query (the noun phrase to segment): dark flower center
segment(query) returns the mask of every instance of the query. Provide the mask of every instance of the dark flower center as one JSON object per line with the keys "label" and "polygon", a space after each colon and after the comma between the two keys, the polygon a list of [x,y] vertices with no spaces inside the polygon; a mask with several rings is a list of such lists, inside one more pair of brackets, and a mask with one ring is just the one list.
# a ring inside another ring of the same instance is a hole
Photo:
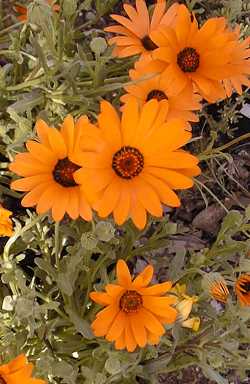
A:
{"label": "dark flower center", "polygon": [[141,39],[141,42],[143,46],[147,51],[152,51],[159,47],[154,43],[148,35],[147,35]]}
{"label": "dark flower center", "polygon": [[141,308],[143,303],[142,296],[138,293],[137,292],[132,290],[129,290],[125,292],[120,299],[119,305],[121,310],[124,312],[129,313],[136,313]]}
{"label": "dark flower center", "polygon": [[146,101],[148,101],[152,99],[155,99],[159,101],[166,99],[167,101],[168,97],[167,96],[163,91],[159,90],[155,89],[157,90],[153,90],[148,93]]}
{"label": "dark flower center", "polygon": [[0,376],[0,384],[7,384],[5,380],[4,380],[2,376]]}
{"label": "dark flower center", "polygon": [[246,295],[250,293],[250,281],[242,281],[244,282],[240,282],[240,284],[239,284],[243,295]]}
{"label": "dark flower center", "polygon": [[118,151],[114,154],[112,162],[112,167],[116,174],[120,177],[126,179],[131,179],[140,174],[143,169],[144,165],[144,158],[140,151],[137,149],[133,147],[128,146],[124,146]]}
{"label": "dark flower center", "polygon": [[198,53],[194,48],[190,47],[185,48],[177,54],[177,63],[180,68],[183,72],[189,72],[191,73],[196,71],[199,66],[200,62],[200,57]]}
{"label": "dark flower center", "polygon": [[74,172],[81,168],[76,164],[72,162],[71,162],[67,157],[63,159],[58,161],[53,171],[53,176],[55,181],[61,185],[65,187],[72,187],[77,185],[73,177]]}

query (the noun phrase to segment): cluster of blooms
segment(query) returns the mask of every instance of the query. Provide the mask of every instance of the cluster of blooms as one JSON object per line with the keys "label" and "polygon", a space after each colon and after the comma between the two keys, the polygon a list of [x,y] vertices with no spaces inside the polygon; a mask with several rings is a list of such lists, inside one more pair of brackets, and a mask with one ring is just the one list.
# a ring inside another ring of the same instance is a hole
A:
{"label": "cluster of blooms", "polygon": [[[107,26],[106,31],[119,34],[108,41],[111,45],[115,44],[114,55],[118,57],[126,57],[137,54],[141,55],[139,60],[130,74],[131,80],[143,79],[134,85],[126,88],[128,93],[142,102],[154,98],[165,101],[168,106],[170,116],[182,116],[193,122],[192,110],[199,109],[199,96],[210,102],[215,102],[231,95],[234,90],[242,94],[242,86],[250,86],[249,76],[250,72],[250,37],[240,41],[240,29],[238,25],[234,30],[229,27],[225,18],[221,17],[210,18],[200,28],[194,14],[189,12],[186,5],[175,3],[166,11],[166,0],[157,0],[151,20],[144,0],[136,0],[136,9],[129,5],[124,3],[124,9],[129,18],[117,15],[110,16],[121,25]],[[143,80],[148,73],[159,74],[152,80]],[[122,100],[126,100],[127,96],[122,96]]]}
{"label": "cluster of blooms", "polygon": [[[104,218],[112,214],[116,223],[121,225],[130,218],[138,229],[143,229],[147,221],[147,213],[160,218],[163,214],[163,205],[178,207],[181,202],[174,190],[193,187],[193,177],[199,175],[198,159],[181,148],[192,138],[190,122],[199,120],[194,112],[200,109],[202,98],[210,102],[224,98],[235,90],[240,93],[243,85],[250,85],[247,77],[250,73],[249,39],[239,42],[239,29],[230,30],[224,18],[209,19],[200,29],[194,15],[183,5],[175,4],[166,12],[166,0],[157,0],[151,20],[144,0],[136,0],[136,9],[124,3],[124,9],[130,19],[117,15],[111,15],[120,25],[108,27],[107,31],[121,34],[110,39],[110,44],[115,44],[114,55],[120,57],[141,54],[130,74],[133,83],[125,87],[126,93],[122,98],[121,116],[109,102],[102,100],[97,123],[91,123],[86,115],[76,121],[68,114],[60,128],[49,127],[43,120],[38,120],[35,127],[39,140],[29,140],[26,144],[27,151],[16,155],[9,169],[23,178],[13,181],[11,187],[26,194],[21,201],[24,207],[36,206],[37,213],[42,214],[51,211],[54,221],[61,221],[66,213],[74,220],[80,217],[88,221],[92,219],[92,210],[96,211],[99,217]],[[91,292],[90,299],[106,307],[97,314],[92,326],[95,336],[105,336],[108,341],[114,341],[117,349],[132,351],[147,344],[157,344],[165,331],[164,324],[175,323],[178,314],[182,325],[197,330],[199,326],[199,318],[188,318],[196,298],[186,295],[185,288],[178,286],[171,290],[171,281],[148,287],[153,275],[153,267],[149,266],[133,280],[125,262],[121,259],[117,264],[118,284],[108,284],[103,293]],[[250,284],[250,275],[244,275],[237,281],[236,291],[241,302],[249,306]],[[213,290],[218,299],[221,291]]]}

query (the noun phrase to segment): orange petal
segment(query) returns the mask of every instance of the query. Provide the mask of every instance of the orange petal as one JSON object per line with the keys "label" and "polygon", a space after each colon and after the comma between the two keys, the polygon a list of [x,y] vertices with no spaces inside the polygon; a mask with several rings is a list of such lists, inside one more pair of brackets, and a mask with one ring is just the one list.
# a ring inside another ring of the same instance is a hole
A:
{"label": "orange petal", "polygon": [[90,298],[95,302],[101,305],[105,305],[103,306],[110,305],[112,303],[112,299],[107,293],[103,292],[91,292],[90,294]]}
{"label": "orange petal", "polygon": [[167,282],[158,284],[148,287],[144,288],[144,287],[139,289],[138,292],[143,295],[161,295],[170,290],[172,286],[172,283],[170,282]]}
{"label": "orange petal", "polygon": [[130,323],[131,322],[127,321],[125,329],[125,337],[126,347],[128,351],[129,352],[133,352],[136,348],[137,344],[135,340],[134,336],[132,332]]}
{"label": "orange petal", "polygon": [[104,192],[101,199],[94,204],[94,209],[97,210],[99,216],[102,217],[107,217],[114,209],[119,199],[120,195],[120,188],[121,182],[116,176],[112,181],[107,187]]}
{"label": "orange petal", "polygon": [[65,208],[70,217],[74,220],[79,217],[79,187],[73,187],[71,188],[67,188],[68,195],[68,199],[67,206],[65,206]]}
{"label": "orange petal", "polygon": [[154,188],[160,199],[162,203],[172,207],[179,207],[180,205],[180,201],[178,197],[175,192],[171,190],[169,186],[166,183],[159,179],[149,174],[145,173],[144,173],[142,177]]}
{"label": "orange petal", "polygon": [[133,141],[135,133],[136,128],[138,124],[139,118],[139,107],[138,102],[134,99],[130,99],[125,105],[123,110],[121,123],[122,129],[122,139],[123,145],[130,145]]}
{"label": "orange petal", "polygon": [[165,333],[165,329],[164,328],[157,318],[151,312],[144,308],[141,308],[140,311],[141,315],[143,316],[144,322],[146,329],[155,334],[160,336],[164,334]]}
{"label": "orange petal", "polygon": [[115,222],[119,225],[122,225],[124,222],[128,217],[130,206],[130,192],[128,188],[126,183],[123,183],[121,190],[120,198],[119,199],[116,206],[115,207],[113,213]]}
{"label": "orange petal", "polygon": [[121,140],[120,123],[120,119],[115,109],[110,103],[106,101],[102,101],[101,104],[101,112],[98,117],[98,124],[102,131],[102,133],[106,141],[116,150],[120,148],[121,146]]}
{"label": "orange petal", "polygon": [[11,183],[11,188],[20,191],[29,191],[44,182],[47,182],[49,187],[49,184],[53,182],[53,178],[52,178],[51,174],[39,174],[41,175],[37,175],[24,178],[16,180]]}
{"label": "orange petal", "polygon": [[117,315],[112,324],[106,336],[106,339],[109,341],[114,341],[121,336],[121,335],[124,331],[126,324],[126,316],[125,312],[121,311],[117,314]]}
{"label": "orange petal", "polygon": [[132,286],[140,289],[141,287],[145,287],[149,284],[153,277],[154,270],[152,265],[148,265],[134,280],[132,284]]}
{"label": "orange petal", "polygon": [[24,196],[21,202],[22,206],[25,207],[31,207],[35,205],[36,205],[40,198],[40,197],[44,191],[47,187],[47,184],[45,183],[41,184],[40,184],[37,186]]}
{"label": "orange petal", "polygon": [[139,315],[139,311],[137,314],[130,314],[129,319],[130,324],[134,338],[137,343],[141,348],[145,347],[145,346],[147,342],[147,335],[143,319],[138,316]]}
{"label": "orange petal", "polygon": [[74,142],[74,134],[75,128],[73,116],[69,115],[64,119],[61,129],[61,133],[63,137],[66,147],[67,147],[67,151],[69,155],[72,154],[74,147],[75,143]]}
{"label": "orange petal", "polygon": [[94,320],[91,326],[95,335],[95,336],[99,337],[104,336],[106,335],[109,329],[118,313],[119,309],[116,305],[109,305],[109,306],[105,308],[101,311],[98,313],[98,317]]}
{"label": "orange petal", "polygon": [[117,261],[116,270],[118,284],[124,287],[128,288],[131,284],[132,280],[131,279],[131,275],[127,265],[125,261],[121,259]]}
{"label": "orange petal", "polygon": [[155,216],[160,217],[162,216],[162,207],[160,202],[159,197],[152,187],[146,182],[141,178],[139,180],[139,177],[137,181],[135,179],[134,184],[137,198],[145,209],[150,213]]}
{"label": "orange petal", "polygon": [[67,148],[65,142],[61,133],[55,128],[51,128],[48,136],[49,142],[51,147],[53,151],[59,159],[64,159],[66,156],[67,158]]}

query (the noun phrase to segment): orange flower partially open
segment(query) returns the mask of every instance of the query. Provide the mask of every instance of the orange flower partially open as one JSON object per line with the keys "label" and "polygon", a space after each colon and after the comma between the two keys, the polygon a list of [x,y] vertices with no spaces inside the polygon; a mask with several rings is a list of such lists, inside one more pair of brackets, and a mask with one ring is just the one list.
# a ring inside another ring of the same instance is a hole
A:
{"label": "orange flower partially open", "polygon": [[14,160],[8,168],[23,178],[15,181],[11,184],[11,188],[16,190],[23,191],[27,193],[23,198],[21,203],[25,207],[31,207],[36,205],[37,214],[45,213],[51,209],[54,220],[59,222],[67,212],[72,219],[76,219],[80,216],[86,220],[91,220],[92,214],[89,203],[84,192],[84,189],[79,187],[74,178],[75,172],[83,165],[79,156],[77,156],[77,148],[78,136],[80,131],[79,126],[88,119],[83,117],[74,124],[74,119],[70,115],[65,118],[60,131],[55,128],[51,128],[42,120],[38,120],[36,126],[39,142],[30,140],[25,144],[29,152],[17,154]]}
{"label": "orange flower partially open", "polygon": [[28,363],[27,359],[23,353],[7,364],[5,364],[0,366],[0,383],[3,384],[45,384],[44,380],[37,379],[32,377],[33,365],[34,364]]}
{"label": "orange flower partially open", "polygon": [[214,101],[225,97],[225,92],[221,82],[225,79],[229,78],[237,73],[235,66],[232,65],[232,56],[235,49],[235,43],[232,42],[231,33],[226,27],[226,23],[224,18],[212,18],[205,22],[203,26],[199,29],[196,19],[188,10],[185,5],[179,5],[177,12],[177,17],[174,29],[164,26],[150,33],[150,37],[159,48],[153,52],[153,58],[165,61],[169,65],[164,72],[164,75],[169,84],[176,92],[181,92],[188,84],[192,84],[205,99]]}
{"label": "orange flower partially open", "polygon": [[236,282],[235,287],[235,291],[238,298],[242,306],[250,306],[250,274],[246,273],[248,274],[244,274],[240,275]]}
{"label": "orange flower partially open", "polygon": [[157,60],[152,61],[146,60],[135,62],[135,69],[129,70],[130,79],[136,82],[135,84],[125,86],[125,90],[129,92],[121,97],[121,101],[125,103],[129,98],[133,97],[137,99],[141,105],[152,99],[157,99],[160,103],[164,103],[165,107],[168,111],[166,118],[169,120],[175,118],[184,119],[182,120],[197,122],[199,118],[192,111],[201,109],[200,103],[201,97],[194,93],[192,87],[188,85],[178,94],[176,94],[175,89],[169,85],[168,81],[162,72],[166,69],[166,65],[164,62]]}
{"label": "orange flower partially open", "polygon": [[12,212],[2,207],[0,203],[0,236],[8,236],[8,237],[12,236],[13,232],[13,225],[11,220],[10,217],[12,214]]}
{"label": "orange flower partially open", "polygon": [[227,302],[229,294],[229,291],[227,287],[226,283],[224,279],[220,279],[222,280],[213,280],[215,281],[211,282],[210,289],[210,293],[212,297],[218,301],[223,303],[224,304]]}
{"label": "orange flower partially open", "polygon": [[[26,6],[20,4],[16,4],[14,5],[14,9],[19,15],[17,16],[17,20],[26,22],[28,17],[28,11]],[[60,10],[60,6],[56,4],[55,3],[52,7],[52,10],[55,12],[59,12]],[[54,0],[46,0],[46,2],[50,5],[52,5],[53,1]]]}
{"label": "orange flower partially open", "polygon": [[137,54],[142,54],[145,56],[151,53],[157,47],[149,37],[150,33],[161,25],[165,25],[169,26],[173,24],[176,16],[176,10],[179,8],[177,3],[173,4],[166,12],[166,0],[157,0],[151,19],[150,18],[145,0],[136,0],[136,9],[127,3],[123,5],[124,9],[128,16],[128,18],[118,15],[112,14],[111,17],[121,25],[116,25],[105,28],[105,31],[110,32],[117,33],[120,35],[109,39],[109,44],[114,45],[115,43],[116,47],[113,52],[114,55],[120,57],[125,57]]}
{"label": "orange flower partially open", "polygon": [[126,264],[124,260],[119,260],[117,264],[117,284],[108,284],[105,288],[105,292],[91,292],[90,296],[92,300],[101,305],[106,307],[97,314],[96,318],[92,324],[92,328],[95,336],[100,337],[104,336],[110,342],[115,342],[115,349],[126,349],[132,353],[138,346],[142,348],[147,344],[158,344],[161,336],[166,332],[162,324],[172,324],[176,321],[177,311],[170,306],[176,302],[175,296],[163,296],[170,289],[173,283],[169,282],[148,286],[153,276],[153,267],[149,265],[133,280]]}
{"label": "orange flower partially open", "polygon": [[[162,203],[172,207],[180,206],[180,200],[173,190],[193,187],[193,180],[189,177],[199,173],[198,158],[180,149],[184,145],[191,139],[191,133],[185,130],[186,126],[183,120],[173,120],[166,122],[167,109],[155,99],[148,101],[140,110],[138,102],[134,99],[130,99],[124,107],[121,119],[112,105],[104,100],[101,104],[101,112],[98,118],[98,127],[87,123],[82,127],[82,152],[81,157],[84,167],[77,171],[74,176],[77,183],[82,184],[86,192],[90,196],[100,194],[99,198],[94,202],[93,207],[100,217],[106,217],[112,213],[117,224],[122,225],[129,217],[140,230],[145,227],[147,219],[147,212],[157,217],[161,217],[163,213]],[[87,145],[87,149],[83,148]]]}

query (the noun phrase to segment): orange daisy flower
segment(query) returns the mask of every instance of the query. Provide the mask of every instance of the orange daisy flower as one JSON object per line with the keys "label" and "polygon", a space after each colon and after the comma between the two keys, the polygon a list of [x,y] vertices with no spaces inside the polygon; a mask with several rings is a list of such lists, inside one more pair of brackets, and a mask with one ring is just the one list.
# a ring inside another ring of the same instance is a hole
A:
{"label": "orange daisy flower", "polygon": [[[18,20],[21,21],[26,22],[28,18],[28,11],[26,6],[18,4],[16,4],[14,5],[14,9],[19,15],[17,17]],[[59,12],[60,10],[60,6],[56,4],[52,6],[52,10],[56,12]],[[54,0],[47,0],[45,1],[49,4],[47,5],[52,5],[53,1]]]}
{"label": "orange daisy flower", "polygon": [[236,69],[231,62],[235,45],[231,38],[231,34],[226,27],[226,23],[224,18],[212,18],[205,22],[203,26],[199,29],[196,19],[188,10],[185,5],[178,6],[175,29],[163,26],[156,30],[151,32],[150,36],[154,43],[160,47],[153,52],[153,58],[165,61],[169,65],[164,72],[165,80],[169,82],[169,87],[174,88],[176,92],[180,92],[189,84],[193,85],[205,99],[214,101],[225,97],[225,92],[223,87],[221,81],[232,76],[236,73]]}
{"label": "orange daisy flower", "polygon": [[43,380],[37,379],[32,377],[33,365],[34,364],[28,363],[27,359],[24,354],[21,354],[7,364],[1,365],[0,368],[0,383],[3,384],[44,384],[47,383]]}
{"label": "orange daisy flower", "polygon": [[133,281],[125,260],[119,260],[116,267],[117,277],[117,284],[108,284],[105,288],[105,292],[91,292],[90,296],[93,301],[106,307],[97,314],[92,326],[95,336],[100,337],[105,336],[106,340],[113,342],[114,340],[116,349],[126,349],[132,353],[138,346],[142,348],[147,344],[158,344],[161,336],[166,332],[162,324],[171,324],[175,322],[177,316],[177,312],[171,305],[176,302],[175,296],[163,296],[172,286],[172,282],[167,282],[147,287],[153,276],[153,267],[149,264]]}
{"label": "orange daisy flower", "polygon": [[240,275],[236,282],[235,287],[235,291],[238,298],[242,306],[250,306],[250,274],[243,274],[241,275]]}
{"label": "orange daisy flower", "polygon": [[129,73],[130,79],[136,82],[135,84],[125,86],[124,88],[128,93],[121,97],[122,102],[126,103],[129,98],[133,97],[137,99],[141,105],[150,100],[155,99],[164,104],[168,112],[166,118],[169,120],[175,118],[179,118],[188,121],[198,122],[199,120],[196,114],[191,111],[201,109],[200,100],[201,102],[201,97],[193,93],[192,87],[188,85],[177,95],[173,87],[169,87],[168,81],[162,74],[166,67],[164,62],[158,60],[150,61],[146,60],[135,63],[135,69],[130,70]]}
{"label": "orange daisy flower", "polygon": [[151,53],[157,47],[149,37],[150,33],[161,25],[165,25],[168,26],[173,25],[178,7],[177,3],[173,4],[166,12],[166,0],[157,0],[151,19],[146,5],[145,0],[136,0],[136,9],[127,3],[123,5],[124,9],[128,16],[128,18],[118,15],[112,14],[111,17],[121,25],[115,25],[105,28],[105,31],[109,32],[118,33],[120,36],[113,37],[108,41],[110,45],[116,44],[112,55],[119,57],[126,57],[138,54],[145,56]]}
{"label": "orange daisy flower", "polygon": [[5,236],[9,237],[12,236],[13,232],[13,225],[11,220],[10,217],[12,214],[12,212],[2,207],[0,203],[0,236]]}
{"label": "orange daisy flower", "polygon": [[242,85],[247,86],[245,87],[250,87],[250,82],[249,78],[250,74],[250,37],[248,37],[244,40],[240,42],[240,28],[238,25],[232,35],[234,41],[235,47],[232,53],[231,64],[235,70],[237,74],[228,78],[228,79],[223,80],[223,84],[225,88],[226,94],[229,98],[235,89],[238,94],[242,94]]}
{"label": "orange daisy flower", "polygon": [[[84,166],[74,174],[76,182],[83,185],[87,194],[91,195],[99,193],[99,198],[94,202],[93,207],[100,217],[106,217],[112,213],[117,224],[121,226],[129,217],[140,230],[146,225],[147,212],[157,217],[162,217],[163,211],[161,203],[177,208],[180,204],[180,200],[172,189],[184,189],[192,187],[193,181],[189,176],[199,173],[198,159],[190,154],[179,149],[191,139],[191,133],[185,130],[186,124],[181,120],[172,120],[165,123],[167,109],[156,100],[150,100],[139,111],[139,104],[135,99],[131,99],[125,104],[122,114],[121,121],[114,107],[106,101],[101,102],[101,112],[98,118],[98,127],[87,123],[82,128],[82,152],[81,156]],[[88,148],[84,149],[87,144]]]}
{"label": "orange daisy flower", "polygon": [[70,115],[65,118],[60,131],[55,128],[51,128],[42,120],[38,120],[36,126],[39,142],[30,140],[25,144],[29,152],[17,154],[14,160],[9,166],[10,170],[25,178],[13,181],[10,188],[21,191],[28,192],[23,198],[21,203],[25,207],[31,207],[36,205],[36,210],[38,214],[45,213],[51,209],[54,220],[59,222],[67,212],[72,219],[76,219],[80,216],[86,220],[91,220],[92,214],[90,206],[83,189],[79,187],[74,178],[75,173],[83,164],[79,156],[77,156],[77,144],[80,131],[79,127],[82,123],[87,121],[87,117],[83,117],[74,124],[74,119]]}

